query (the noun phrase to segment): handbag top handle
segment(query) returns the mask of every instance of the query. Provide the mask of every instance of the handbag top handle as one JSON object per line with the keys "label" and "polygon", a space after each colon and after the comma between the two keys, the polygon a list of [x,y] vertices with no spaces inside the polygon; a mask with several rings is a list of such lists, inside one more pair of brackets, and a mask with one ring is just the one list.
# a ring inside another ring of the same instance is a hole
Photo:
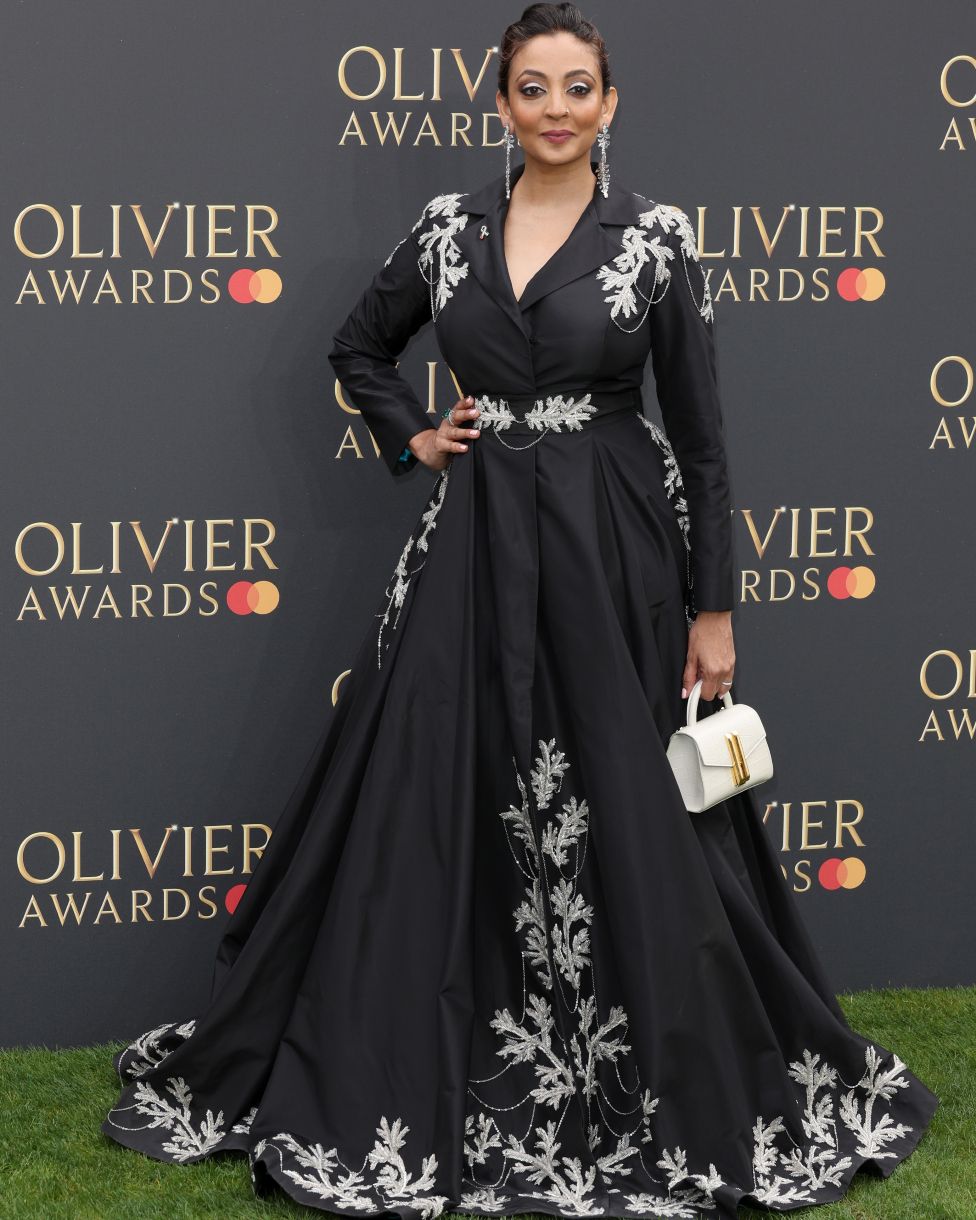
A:
{"label": "handbag top handle", "polygon": [[[686,725],[690,727],[697,722],[697,710],[703,684],[703,679],[698,679],[688,695],[686,713]],[[725,708],[730,708],[734,706],[730,692],[726,690],[722,693],[721,698]]]}

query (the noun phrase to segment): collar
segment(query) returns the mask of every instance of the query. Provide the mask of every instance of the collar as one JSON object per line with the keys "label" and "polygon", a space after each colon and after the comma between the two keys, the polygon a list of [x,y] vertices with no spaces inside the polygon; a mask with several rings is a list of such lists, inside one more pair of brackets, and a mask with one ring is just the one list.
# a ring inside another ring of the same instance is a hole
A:
{"label": "collar", "polygon": [[[525,342],[531,346],[531,334],[525,311],[543,297],[584,274],[591,274],[621,253],[621,234],[615,226],[634,225],[648,201],[611,182],[606,199],[597,188],[569,238],[529,281],[520,299],[516,300],[504,256],[503,230],[509,202],[505,194],[503,174],[473,192],[460,195],[458,208],[474,217],[484,217],[484,223],[470,222],[454,239],[474,274],[483,284],[495,302],[518,329]],[[512,170],[513,187],[524,171],[524,163]],[[487,239],[481,240],[480,232],[483,227],[488,230]],[[598,164],[590,161],[595,173]]]}

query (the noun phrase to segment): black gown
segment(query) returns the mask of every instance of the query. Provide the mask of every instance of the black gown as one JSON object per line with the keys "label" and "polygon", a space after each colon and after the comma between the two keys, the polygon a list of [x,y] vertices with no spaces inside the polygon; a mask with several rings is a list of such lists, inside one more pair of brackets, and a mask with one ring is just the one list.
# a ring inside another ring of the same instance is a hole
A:
{"label": "black gown", "polygon": [[[159,1160],[187,1163],[229,1150],[247,1155],[255,1194],[279,1188],[311,1208],[357,1216],[546,1213],[561,1216],[736,1217],[740,1199],[783,1211],[839,1199],[860,1167],[885,1177],[915,1149],[940,1101],[895,1054],[850,1029],[839,1007],[765,832],[753,789],[700,813],[686,812],[665,754],[669,735],[685,720],[681,686],[689,623],[699,610],[734,608],[731,508],[713,338],[713,304],[687,214],[611,184],[606,199],[598,189],[570,236],[515,300],[503,254],[504,181],[430,200],[337,332],[330,359],[350,402],[360,409],[392,474],[415,467],[406,440],[435,422],[397,371],[396,359],[412,334],[433,318],[439,348],[462,389],[482,404],[481,433],[436,476],[334,707],[218,947],[209,1005],[148,1030],[114,1057],[122,1092],[101,1126],[107,1137]],[[665,432],[644,416],[639,392],[650,353]]]}

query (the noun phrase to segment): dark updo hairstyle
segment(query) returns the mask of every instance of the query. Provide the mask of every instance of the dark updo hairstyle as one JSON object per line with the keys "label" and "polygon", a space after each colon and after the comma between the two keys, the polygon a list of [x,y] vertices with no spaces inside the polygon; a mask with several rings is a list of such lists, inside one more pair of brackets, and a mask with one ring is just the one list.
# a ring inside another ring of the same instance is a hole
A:
{"label": "dark updo hairstyle", "polygon": [[525,42],[539,35],[569,32],[593,48],[598,57],[604,94],[611,84],[608,54],[604,40],[593,24],[584,18],[579,8],[573,3],[533,3],[526,8],[519,20],[509,25],[505,31],[499,51],[498,91],[507,98],[510,64],[516,52]]}

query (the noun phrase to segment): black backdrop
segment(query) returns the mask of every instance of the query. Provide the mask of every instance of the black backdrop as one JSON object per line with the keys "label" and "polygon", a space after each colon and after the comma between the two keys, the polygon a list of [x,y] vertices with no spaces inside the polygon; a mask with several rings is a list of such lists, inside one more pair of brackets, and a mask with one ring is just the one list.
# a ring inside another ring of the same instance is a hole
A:
{"label": "black backdrop", "polygon": [[[340,404],[326,356],[335,326],[432,194],[471,189],[502,170],[492,49],[520,5],[260,3],[219,0],[201,6],[36,0],[4,10],[2,323],[5,415],[3,491],[4,808],[0,829],[1,1044],[75,1045],[125,1035],[198,1008],[226,913],[295,782],[435,477],[423,468],[392,481],[360,418]],[[766,721],[778,773],[765,790],[767,827],[838,988],[976,981],[970,888],[976,668],[974,545],[974,165],[976,161],[976,33],[971,0],[937,0],[907,17],[882,0],[812,4],[618,1],[585,7],[607,38],[620,100],[610,153],[616,181],[690,213],[711,278],[732,475],[741,599],[734,616],[738,678]],[[400,366],[437,413],[457,397],[427,327]]]}

